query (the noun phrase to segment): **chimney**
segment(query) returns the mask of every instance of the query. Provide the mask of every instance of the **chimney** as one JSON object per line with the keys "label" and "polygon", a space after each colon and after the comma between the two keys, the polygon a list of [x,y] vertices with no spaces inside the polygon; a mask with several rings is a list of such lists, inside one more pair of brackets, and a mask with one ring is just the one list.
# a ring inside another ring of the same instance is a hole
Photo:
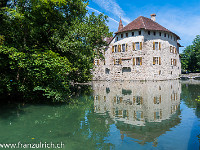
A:
{"label": "chimney", "polygon": [[120,16],[119,28],[118,26],[118,31],[122,29],[123,27],[122,21]]}
{"label": "chimney", "polygon": [[151,20],[156,21],[156,14],[151,14]]}

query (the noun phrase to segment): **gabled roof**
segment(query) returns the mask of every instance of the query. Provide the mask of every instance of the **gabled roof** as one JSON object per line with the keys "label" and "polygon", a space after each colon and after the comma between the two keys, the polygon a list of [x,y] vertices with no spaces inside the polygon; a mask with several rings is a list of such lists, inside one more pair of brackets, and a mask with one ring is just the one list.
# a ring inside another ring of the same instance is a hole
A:
{"label": "gabled roof", "polygon": [[180,38],[180,37],[174,33],[162,26],[156,22],[148,18],[141,16],[140,16],[133,21],[120,30],[115,33],[115,34],[124,32],[133,30],[142,29],[148,30],[159,31],[163,31],[171,33],[175,35],[175,37],[176,35],[179,40]]}

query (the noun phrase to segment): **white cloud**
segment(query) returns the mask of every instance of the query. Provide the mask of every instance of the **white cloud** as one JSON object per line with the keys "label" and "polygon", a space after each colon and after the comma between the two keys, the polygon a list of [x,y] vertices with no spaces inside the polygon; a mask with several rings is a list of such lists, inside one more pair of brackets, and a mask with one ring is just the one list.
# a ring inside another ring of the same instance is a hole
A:
{"label": "white cloud", "polygon": [[108,12],[112,13],[113,15],[118,17],[119,19],[121,16],[122,21],[126,23],[127,24],[131,22],[131,18],[130,20],[129,18],[124,15],[126,15],[124,11],[122,9],[115,1],[116,0],[93,0],[93,2],[97,3],[99,6]]}
{"label": "white cloud", "polygon": [[199,35],[200,33],[200,14],[198,13],[192,12],[188,10],[177,9],[172,9],[166,8],[168,9],[163,8],[162,10],[158,12],[158,23],[159,23],[173,32],[180,36],[181,40],[180,43],[184,43],[183,44],[185,47],[191,44],[196,35]]}
{"label": "white cloud", "polygon": [[[87,8],[100,14],[101,13],[103,13],[91,7],[87,6]],[[112,18],[108,16],[109,19],[117,23],[119,23],[119,22]]]}

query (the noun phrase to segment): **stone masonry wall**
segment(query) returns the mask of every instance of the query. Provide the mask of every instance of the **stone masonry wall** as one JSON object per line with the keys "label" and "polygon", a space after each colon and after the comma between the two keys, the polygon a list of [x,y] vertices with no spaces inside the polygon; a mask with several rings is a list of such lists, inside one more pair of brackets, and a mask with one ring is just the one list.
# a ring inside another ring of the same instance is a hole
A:
{"label": "stone masonry wall", "polygon": [[[93,73],[93,80],[160,80],[177,79],[181,72],[181,64],[179,60],[179,55],[178,51],[179,51],[177,43],[177,37],[173,34],[167,32],[160,32],[156,31],[156,35],[154,35],[154,31],[150,31],[150,36],[147,30],[134,30],[136,31],[127,32],[123,33],[123,38],[121,38],[121,33],[117,34],[114,39],[110,44],[108,48],[105,52],[105,60],[99,60],[99,63],[95,65],[95,70]],[[112,47],[116,45],[121,45],[123,44],[127,44],[127,51],[123,52],[112,52]],[[133,42],[142,42],[142,50],[133,50]],[[142,57],[142,65],[134,65],[133,63],[134,57],[136,60],[136,57]],[[161,44],[161,49],[153,50],[153,42],[157,42]],[[153,57],[160,58],[160,64],[153,65]],[[170,46],[177,49],[177,53],[170,53]],[[122,60],[120,64],[114,64],[114,59],[116,62],[116,59]],[[129,72],[123,72],[123,67],[130,68]],[[176,61],[176,65],[171,64],[171,59]],[[106,68],[109,69],[109,73],[106,74]],[[139,31],[141,31],[141,35],[139,35]],[[134,36],[132,36],[132,32],[134,32]],[[128,33],[128,37],[126,37],[126,33]],[[166,38],[165,36],[166,33]],[[118,37],[118,42],[117,40]],[[161,37],[160,34],[161,33]]]}

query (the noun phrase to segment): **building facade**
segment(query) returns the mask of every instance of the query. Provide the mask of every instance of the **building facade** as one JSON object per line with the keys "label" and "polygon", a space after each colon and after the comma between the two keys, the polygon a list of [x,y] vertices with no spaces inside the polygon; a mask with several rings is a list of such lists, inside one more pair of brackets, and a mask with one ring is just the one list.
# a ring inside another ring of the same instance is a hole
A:
{"label": "building facade", "polygon": [[109,39],[109,46],[105,49],[104,54],[104,60],[99,59],[95,59],[94,62],[93,80],[160,80],[177,79],[181,73],[181,65],[179,53],[179,49],[180,45],[178,41],[180,38],[179,36],[172,32],[155,22],[155,14],[151,14],[151,19],[141,16],[136,19],[124,27],[120,19],[118,30],[115,34],[114,38]]}

